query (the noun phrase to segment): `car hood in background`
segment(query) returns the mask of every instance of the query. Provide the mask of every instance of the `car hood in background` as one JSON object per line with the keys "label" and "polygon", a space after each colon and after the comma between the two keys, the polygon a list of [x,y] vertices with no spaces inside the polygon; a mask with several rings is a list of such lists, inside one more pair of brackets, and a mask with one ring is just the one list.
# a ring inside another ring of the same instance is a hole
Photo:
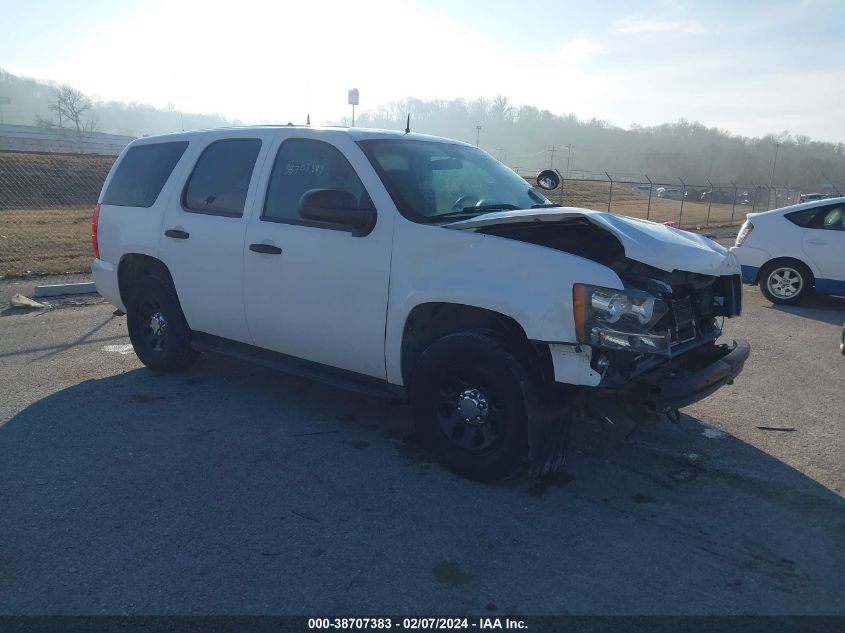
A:
{"label": "car hood in background", "polygon": [[473,218],[445,224],[446,229],[473,230],[489,226],[516,223],[548,222],[553,223],[582,218],[611,233],[620,241],[628,258],[668,272],[676,270],[712,275],[739,274],[739,266],[734,255],[716,242],[700,235],[644,220],[602,212],[576,208],[559,207],[531,210],[504,211],[483,214]]}

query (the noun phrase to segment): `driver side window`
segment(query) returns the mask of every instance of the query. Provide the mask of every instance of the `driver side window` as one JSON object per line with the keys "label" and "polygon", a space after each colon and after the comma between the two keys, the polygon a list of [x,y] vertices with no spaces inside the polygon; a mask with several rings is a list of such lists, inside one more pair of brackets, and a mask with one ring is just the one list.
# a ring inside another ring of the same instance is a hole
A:
{"label": "driver side window", "polygon": [[269,181],[261,219],[271,221],[295,224],[312,224],[301,219],[299,215],[299,201],[303,194],[312,189],[335,189],[349,192],[355,199],[359,207],[373,207],[372,202],[355,170],[337,148],[325,142],[311,139],[288,139],[283,142],[278,150]]}

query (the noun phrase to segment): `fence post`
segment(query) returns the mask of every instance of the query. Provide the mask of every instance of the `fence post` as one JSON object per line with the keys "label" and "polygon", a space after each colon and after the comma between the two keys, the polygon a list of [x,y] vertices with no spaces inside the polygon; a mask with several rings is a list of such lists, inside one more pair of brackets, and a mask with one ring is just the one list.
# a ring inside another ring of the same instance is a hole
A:
{"label": "fence post", "polygon": [[608,199],[607,211],[611,213],[611,206],[613,187],[614,182],[612,178],[606,170],[605,173],[610,182],[609,194]]}
{"label": "fence post", "polygon": [[709,228],[709,221],[710,217],[713,198],[714,188],[713,184],[708,177],[707,181],[710,187],[708,208],[706,217],[705,228]]}
{"label": "fence post", "polygon": [[769,210],[771,202],[771,196],[772,190],[770,186],[764,185],[767,189],[766,207],[765,210]]}
{"label": "fence post", "polygon": [[653,183],[650,178],[646,175],[645,176],[648,181],[650,186],[649,191],[647,211],[646,220],[649,220],[650,212],[650,208],[652,197]]}
{"label": "fence post", "polygon": [[685,182],[679,177],[679,181],[682,183],[683,187],[681,203],[680,207],[678,224],[678,228],[682,228],[682,217],[684,202],[686,194],[687,187]]}
{"label": "fence post", "polygon": [[734,194],[732,207],[731,218],[731,225],[735,224],[734,223],[734,218],[736,202],[738,191],[737,192],[737,187],[733,181],[730,181],[734,189]]}
{"label": "fence post", "polygon": [[750,189],[754,192],[752,196],[752,213],[755,212],[756,207],[757,191],[757,187],[752,181]]}

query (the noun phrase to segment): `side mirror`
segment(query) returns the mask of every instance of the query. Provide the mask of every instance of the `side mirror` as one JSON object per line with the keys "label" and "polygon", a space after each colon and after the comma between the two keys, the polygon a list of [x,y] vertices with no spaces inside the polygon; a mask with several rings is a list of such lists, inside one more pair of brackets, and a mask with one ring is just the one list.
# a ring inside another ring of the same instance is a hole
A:
{"label": "side mirror", "polygon": [[548,169],[540,171],[536,179],[536,183],[541,189],[548,190],[556,189],[561,184],[561,179],[560,174],[555,170]]}
{"label": "side mirror", "polygon": [[302,219],[310,221],[336,225],[350,229],[353,236],[363,236],[369,234],[375,225],[376,219],[376,210],[372,208],[362,208],[358,206],[358,201],[350,192],[336,189],[312,189],[305,192],[301,197],[299,203],[299,214]]}

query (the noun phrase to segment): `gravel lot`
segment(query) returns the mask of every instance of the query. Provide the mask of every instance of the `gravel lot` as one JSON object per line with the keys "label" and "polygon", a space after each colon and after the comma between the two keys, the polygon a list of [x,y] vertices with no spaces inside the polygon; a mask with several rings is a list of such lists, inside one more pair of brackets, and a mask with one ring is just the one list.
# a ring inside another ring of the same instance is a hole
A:
{"label": "gravel lot", "polygon": [[7,309],[0,315],[0,613],[7,614],[581,614],[844,614],[845,474],[845,361],[836,346],[845,313],[844,299],[817,299],[805,308],[773,309],[755,289],[746,289],[746,316],[726,325],[727,336],[749,338],[754,352],[736,384],[687,409],[681,421],[638,433],[632,446],[623,439],[629,429],[605,425],[579,426],[566,472],[540,486],[522,477],[493,487],[460,480],[430,462],[413,440],[407,408],[373,401],[233,361],[205,356],[191,372],[162,376],[143,368],[127,346],[126,327],[108,305],[73,306],[26,314]]}

